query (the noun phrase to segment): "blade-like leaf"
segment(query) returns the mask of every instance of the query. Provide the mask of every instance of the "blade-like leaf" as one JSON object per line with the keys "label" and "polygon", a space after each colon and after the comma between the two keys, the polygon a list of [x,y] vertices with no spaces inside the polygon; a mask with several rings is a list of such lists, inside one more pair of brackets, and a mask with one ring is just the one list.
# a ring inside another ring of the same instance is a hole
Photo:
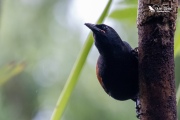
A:
{"label": "blade-like leaf", "polygon": [[120,4],[128,4],[126,5],[131,4],[135,4],[137,7],[138,1],[139,0],[124,0],[117,3]]}
{"label": "blade-like leaf", "polygon": [[[178,17],[176,27],[175,37],[174,40],[175,38],[174,51],[174,56],[176,57],[180,52],[180,8],[178,11]],[[180,83],[179,85],[176,93],[177,103],[178,104],[180,100]]]}
{"label": "blade-like leaf", "polygon": [[180,84],[179,86],[176,93],[177,102],[177,106],[178,105],[180,98]]}
{"label": "blade-like leaf", "polygon": [[122,9],[116,9],[108,16],[111,18],[121,21],[129,21],[131,23],[135,24],[136,23],[137,13],[137,7],[135,6],[129,6],[129,7]]}
{"label": "blade-like leaf", "polygon": [[25,64],[23,63],[16,64],[14,63],[10,63],[10,64],[3,66],[5,67],[0,68],[0,86],[1,86],[6,82],[23,71],[24,70]]}
{"label": "blade-like leaf", "polygon": [[176,25],[175,39],[174,37],[175,41],[174,48],[174,54],[176,58],[177,55],[180,51],[180,22],[179,24],[180,20],[180,16],[178,19],[179,20]]}

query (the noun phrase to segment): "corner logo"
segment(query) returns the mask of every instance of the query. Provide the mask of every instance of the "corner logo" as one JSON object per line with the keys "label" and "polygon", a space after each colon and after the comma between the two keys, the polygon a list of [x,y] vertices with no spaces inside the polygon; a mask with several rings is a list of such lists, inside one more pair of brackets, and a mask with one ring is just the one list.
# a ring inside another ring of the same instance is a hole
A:
{"label": "corner logo", "polygon": [[148,5],[150,12],[155,12],[155,11],[150,5],[149,7]]}
{"label": "corner logo", "polygon": [[172,7],[171,7],[167,5],[154,5],[150,6],[149,4],[148,8],[149,6],[149,11],[152,12],[169,12],[173,11]]}

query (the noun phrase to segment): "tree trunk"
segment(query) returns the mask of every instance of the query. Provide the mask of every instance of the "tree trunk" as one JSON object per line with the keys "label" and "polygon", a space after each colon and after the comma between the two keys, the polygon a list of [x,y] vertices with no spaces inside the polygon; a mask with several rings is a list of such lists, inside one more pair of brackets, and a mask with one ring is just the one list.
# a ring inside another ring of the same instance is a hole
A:
{"label": "tree trunk", "polygon": [[139,69],[140,91],[140,114],[141,112],[140,119],[143,120],[176,120],[177,118],[176,104],[175,89],[174,66],[174,41],[175,23],[177,16],[177,12],[178,4],[177,0],[139,0],[138,13],[138,21],[137,21],[139,40]]}

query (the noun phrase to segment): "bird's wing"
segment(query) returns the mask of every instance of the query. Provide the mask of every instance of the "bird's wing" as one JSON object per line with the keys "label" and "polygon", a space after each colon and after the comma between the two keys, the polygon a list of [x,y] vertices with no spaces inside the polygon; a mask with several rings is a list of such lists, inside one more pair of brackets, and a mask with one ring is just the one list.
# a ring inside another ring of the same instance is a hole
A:
{"label": "bird's wing", "polygon": [[103,84],[102,78],[99,73],[99,68],[97,63],[96,68],[96,74],[99,82],[104,89],[105,89],[104,82]]}
{"label": "bird's wing", "polygon": [[106,93],[107,91],[107,90],[103,82],[103,77],[102,79],[100,72],[101,74],[100,69],[100,65],[102,64],[101,61],[102,63],[100,56],[99,56],[96,66],[96,75],[97,77],[99,82],[105,91]]}

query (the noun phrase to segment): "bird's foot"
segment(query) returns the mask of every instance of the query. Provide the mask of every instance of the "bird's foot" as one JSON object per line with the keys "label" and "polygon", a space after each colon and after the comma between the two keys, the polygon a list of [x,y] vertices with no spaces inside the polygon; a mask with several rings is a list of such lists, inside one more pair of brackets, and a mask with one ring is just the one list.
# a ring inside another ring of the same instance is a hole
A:
{"label": "bird's foot", "polygon": [[141,111],[141,106],[140,101],[138,96],[135,102],[136,113],[137,115],[135,116],[139,119],[140,119],[142,114]]}

